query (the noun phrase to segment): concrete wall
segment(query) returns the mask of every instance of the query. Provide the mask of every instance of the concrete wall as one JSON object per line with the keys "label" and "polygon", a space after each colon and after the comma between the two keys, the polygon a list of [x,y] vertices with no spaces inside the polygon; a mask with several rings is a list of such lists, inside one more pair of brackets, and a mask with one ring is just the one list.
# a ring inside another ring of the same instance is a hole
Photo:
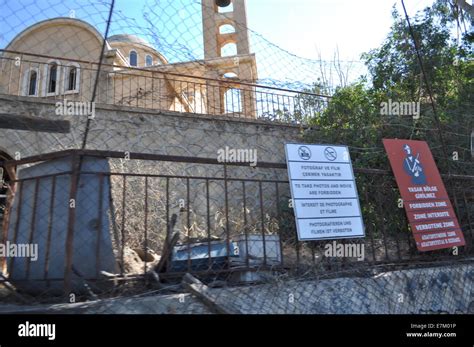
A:
{"label": "concrete wall", "polygon": [[[298,140],[300,130],[298,126],[280,125],[263,121],[191,114],[148,110],[130,107],[97,104],[95,118],[92,122],[87,149],[94,149],[205,157],[216,158],[218,149],[228,146],[232,148],[249,148],[258,150],[258,160],[269,162],[285,162],[284,143]],[[54,120],[69,120],[71,124],[71,132],[67,134],[37,132],[20,130],[0,129],[0,149],[14,157],[16,151],[23,157],[36,154],[80,147],[86,122],[86,116],[60,116],[55,114],[55,101],[34,98],[0,95],[0,114],[8,114],[28,116]]]}
{"label": "concrete wall", "polygon": [[[284,147],[285,142],[298,141],[300,129],[294,126],[278,125],[260,121],[252,121],[181,113],[157,112],[135,108],[104,105],[97,105],[95,117],[92,121],[87,149],[92,149],[217,158],[217,151],[223,147],[257,149],[259,161],[274,162],[285,162]],[[40,119],[70,121],[71,129],[70,133],[57,133],[7,129],[0,129],[0,149],[15,158],[19,154],[21,158],[33,155],[80,147],[87,118],[83,116],[66,116],[56,115],[54,101],[12,96],[0,96],[0,114],[34,117]],[[107,214],[113,211],[111,229],[121,228],[122,215],[126,214],[124,230],[128,246],[142,247],[144,231],[144,181],[140,178],[128,180],[125,212],[122,207],[123,177],[112,177],[110,183],[111,205],[103,204]],[[223,165],[198,165],[156,162],[111,160],[110,165],[113,172],[210,176],[222,177]],[[149,247],[160,253],[166,228],[166,192],[162,181],[149,179],[149,208],[148,221],[153,230],[149,234]],[[207,236],[206,219],[205,187],[203,181],[190,180],[192,220]],[[219,237],[224,232],[221,225],[224,202],[223,180],[210,185],[211,234]],[[229,174],[234,177],[245,177],[275,179],[286,179],[286,170],[253,169],[249,167],[241,170],[229,168]],[[248,225],[257,225],[260,199],[257,185],[247,184],[247,208],[253,211],[248,213]],[[229,220],[242,220],[242,204],[239,200],[241,185],[229,184]],[[82,235],[83,228],[88,232],[91,219],[97,218],[97,210],[90,201],[91,194],[78,204],[84,203],[83,217],[78,218],[77,234]],[[172,181],[170,185],[170,197],[171,213],[180,213],[174,205],[178,199],[186,199],[185,181]],[[277,212],[274,183],[263,185],[265,211]],[[66,230],[67,214],[62,214],[61,226],[56,223],[55,234],[63,256]],[[61,207],[64,212],[67,207],[69,177],[57,192],[58,198],[63,200]],[[84,245],[75,252],[83,257],[93,256],[96,248],[94,244]],[[23,211],[25,215],[31,215],[34,180],[28,186],[30,194],[23,204],[29,208]],[[19,171],[20,179],[32,169],[31,174],[38,171],[34,167],[22,166]],[[183,231],[187,216],[179,215],[177,229]],[[25,269],[16,267],[17,279],[26,278]],[[44,240],[43,227],[37,226],[34,233]],[[243,230],[234,224],[232,234],[239,235]],[[266,232],[272,232],[270,220],[265,220]],[[24,240],[29,233],[25,217],[25,230],[21,234]],[[100,269],[110,271],[112,265],[108,264]],[[61,279],[63,274],[59,270],[54,277]],[[88,178],[87,182],[93,187],[96,182]],[[106,228],[110,223],[104,219],[102,225]],[[49,201],[48,196],[40,196],[41,200]],[[103,191],[108,195],[108,184]],[[192,236],[201,236],[197,230]],[[40,215],[47,216],[47,210]],[[16,221],[15,214],[11,220]],[[283,189],[279,192],[283,197]]]}
{"label": "concrete wall", "polygon": [[[313,281],[284,281],[256,286],[216,289],[211,289],[210,294],[218,304],[234,312],[239,312],[245,314],[414,314],[437,313],[474,313],[474,265],[469,265],[448,266],[387,272],[371,277],[344,277],[333,279]],[[102,307],[102,312],[113,311],[111,306],[108,310]],[[144,312],[149,312],[151,308],[144,308]]]}
{"label": "concrete wall", "polygon": [[310,281],[291,281],[246,288],[234,288],[230,290],[215,290],[215,296],[219,302],[242,313],[329,314],[412,314],[435,313],[474,313],[474,266],[470,264],[394,271],[381,273],[377,275],[368,277],[344,277],[326,280]]}
{"label": "concrete wall", "polygon": [[[229,288],[209,289],[205,293],[221,307],[244,314],[413,314],[474,313],[474,265],[460,265],[392,271],[369,277],[344,277],[333,279],[306,281],[280,281],[261,285]],[[185,293],[172,295],[161,295],[139,298],[121,298],[83,303],[28,307],[11,305],[0,308],[0,312],[35,312],[121,314],[125,313],[140,314],[167,314],[171,313],[192,314],[212,313],[208,306],[192,295]]]}

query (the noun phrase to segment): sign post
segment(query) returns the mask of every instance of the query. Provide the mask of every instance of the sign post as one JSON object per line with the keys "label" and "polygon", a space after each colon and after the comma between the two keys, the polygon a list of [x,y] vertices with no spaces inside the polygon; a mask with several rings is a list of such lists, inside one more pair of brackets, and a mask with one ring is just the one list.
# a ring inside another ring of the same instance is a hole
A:
{"label": "sign post", "polygon": [[465,245],[464,237],[453,209],[446,190],[428,145],[425,141],[421,141],[390,139],[384,139],[383,143],[398,185],[409,222],[419,251],[428,251]]}
{"label": "sign post", "polygon": [[315,240],[364,237],[365,233],[354,175],[348,149],[346,146],[330,145],[286,144],[286,154],[291,192],[299,240]]}

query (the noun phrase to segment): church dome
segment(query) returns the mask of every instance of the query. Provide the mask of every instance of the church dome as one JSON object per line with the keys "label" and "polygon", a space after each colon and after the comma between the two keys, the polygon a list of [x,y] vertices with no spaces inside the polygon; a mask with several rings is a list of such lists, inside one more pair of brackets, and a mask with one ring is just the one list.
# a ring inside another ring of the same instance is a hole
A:
{"label": "church dome", "polygon": [[107,41],[110,42],[118,42],[129,43],[140,44],[151,48],[154,49],[154,48],[149,42],[144,39],[134,35],[126,34],[117,34],[119,35],[114,35],[108,38]]}

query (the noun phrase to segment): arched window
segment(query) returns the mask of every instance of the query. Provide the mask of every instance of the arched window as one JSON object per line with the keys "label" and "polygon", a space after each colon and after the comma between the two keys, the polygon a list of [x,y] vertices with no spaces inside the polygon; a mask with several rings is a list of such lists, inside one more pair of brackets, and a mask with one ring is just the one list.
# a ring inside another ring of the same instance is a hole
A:
{"label": "arched window", "polygon": [[72,93],[77,92],[79,91],[80,75],[80,68],[79,64],[75,63],[71,63],[66,67],[65,72],[64,85],[64,89],[66,93]]}
{"label": "arched window", "polygon": [[229,79],[238,79],[238,75],[234,72],[227,72],[223,74],[223,77]]}
{"label": "arched window", "polygon": [[60,91],[60,87],[59,83],[61,79],[61,65],[60,61],[56,60],[49,60],[43,66],[43,71],[40,77],[41,77],[41,96],[50,96],[57,95]]}
{"label": "arched window", "polygon": [[219,32],[220,34],[224,34],[235,33],[235,27],[232,25],[228,24],[224,24],[219,27]]}
{"label": "arched window", "polygon": [[35,96],[37,95],[37,91],[38,75],[37,71],[33,70],[32,69],[29,73],[28,82],[28,95],[31,96]]}
{"label": "arched window", "polygon": [[24,74],[22,78],[22,86],[21,91],[22,89],[22,95],[27,96],[38,96],[38,92],[39,82],[40,77],[38,68],[30,67],[32,68],[27,69]]}
{"label": "arched window", "polygon": [[47,87],[47,93],[50,94],[56,94],[57,89],[58,77],[58,64],[54,62],[49,64],[48,70]]}
{"label": "arched window", "polygon": [[145,62],[146,66],[152,66],[153,64],[153,59],[151,55],[146,55]]}
{"label": "arched window", "polygon": [[138,56],[136,51],[132,50],[129,54],[129,62],[130,66],[138,66]]}
{"label": "arched window", "polygon": [[67,90],[75,90],[76,88],[76,87],[77,67],[70,67],[69,70],[67,77],[67,82],[68,80],[67,86],[68,86]]}
{"label": "arched window", "polygon": [[221,57],[224,57],[237,55],[237,47],[235,43],[228,43],[221,47]]}

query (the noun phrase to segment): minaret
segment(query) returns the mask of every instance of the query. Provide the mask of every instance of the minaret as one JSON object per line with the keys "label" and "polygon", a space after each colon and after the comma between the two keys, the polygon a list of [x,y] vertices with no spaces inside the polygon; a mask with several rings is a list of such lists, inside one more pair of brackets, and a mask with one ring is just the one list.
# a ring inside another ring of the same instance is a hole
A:
{"label": "minaret", "polygon": [[[208,59],[221,57],[221,48],[227,44],[232,43],[236,44],[238,55],[250,54],[247,27],[246,5],[245,0],[202,0],[203,31],[204,35],[204,58]],[[219,30],[222,25],[230,25],[234,27],[235,31],[231,33],[220,34]],[[218,7],[225,8],[232,5],[233,10],[221,14]]]}

